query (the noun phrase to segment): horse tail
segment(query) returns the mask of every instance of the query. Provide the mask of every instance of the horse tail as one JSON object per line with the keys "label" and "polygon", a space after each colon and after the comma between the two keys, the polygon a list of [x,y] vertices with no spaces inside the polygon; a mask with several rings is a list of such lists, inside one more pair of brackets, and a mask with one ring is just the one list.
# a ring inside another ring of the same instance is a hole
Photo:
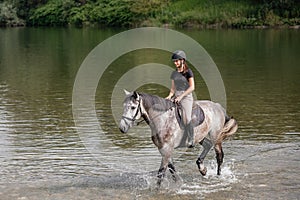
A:
{"label": "horse tail", "polygon": [[238,127],[237,121],[232,117],[230,118],[227,116],[226,115],[225,123],[223,128],[221,132],[218,136],[217,141],[216,139],[216,144],[220,143],[227,138],[232,135],[237,131]]}

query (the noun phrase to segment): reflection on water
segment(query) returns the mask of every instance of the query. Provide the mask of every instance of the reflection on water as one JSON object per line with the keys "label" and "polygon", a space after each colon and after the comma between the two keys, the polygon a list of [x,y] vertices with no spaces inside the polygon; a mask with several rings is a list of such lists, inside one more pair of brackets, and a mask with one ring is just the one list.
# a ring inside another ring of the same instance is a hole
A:
{"label": "reflection on water", "polygon": [[[164,191],[157,193],[152,192],[155,181],[155,174],[160,162],[160,156],[151,141],[149,129],[144,125],[134,128],[127,134],[120,133],[111,114],[110,97],[115,84],[124,73],[133,67],[145,63],[160,63],[172,66],[169,53],[151,49],[135,51],[122,56],[109,66],[100,81],[101,85],[96,94],[96,106],[98,117],[107,138],[100,138],[94,133],[86,133],[89,138],[100,145],[108,140],[114,146],[107,146],[103,152],[99,152],[102,156],[106,153],[105,162],[95,158],[88,151],[75,129],[72,114],[72,89],[77,70],[85,57],[97,44],[120,30],[110,30],[59,28],[18,28],[14,29],[0,29],[0,199],[13,199],[36,196],[38,200],[48,196],[70,199],[80,191],[88,198],[95,198],[100,193],[105,198],[149,198],[164,199],[179,198],[184,199],[209,197],[213,199],[218,198],[246,198],[255,199],[259,198],[257,191],[261,194],[293,198],[299,196],[299,178],[293,177],[299,170],[300,124],[300,80],[299,55],[300,38],[297,30],[236,30],[182,31],[196,40],[207,50],[217,64],[226,87],[228,112],[239,121],[239,130],[232,140],[224,143],[225,160],[221,177],[215,176],[215,166],[214,153],[210,152],[206,161],[209,171],[207,177],[201,178],[194,162],[200,149],[176,152],[174,160],[182,182],[176,184],[167,178],[164,183]],[[199,99],[208,99],[209,95],[205,84],[200,75],[196,73],[196,92]],[[166,96],[168,89],[155,85],[145,85],[139,89],[148,93]],[[121,173],[108,167],[117,164],[126,170]],[[115,148],[132,151],[132,154],[116,154]],[[128,158],[128,163],[118,163],[121,156]]]}

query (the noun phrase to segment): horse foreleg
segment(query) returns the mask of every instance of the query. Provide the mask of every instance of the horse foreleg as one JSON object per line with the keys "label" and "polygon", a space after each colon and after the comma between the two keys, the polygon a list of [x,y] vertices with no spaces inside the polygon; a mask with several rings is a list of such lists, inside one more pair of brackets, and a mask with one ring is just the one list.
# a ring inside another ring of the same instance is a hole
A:
{"label": "horse foreleg", "polygon": [[221,173],[221,165],[223,162],[224,153],[223,152],[221,143],[217,143],[219,144],[216,144],[214,148],[215,150],[217,163],[218,165],[217,171],[217,175],[220,175]]}
{"label": "horse foreleg", "polygon": [[209,139],[205,138],[199,143],[204,147],[202,148],[204,148],[202,152],[198,158],[196,162],[197,165],[200,173],[204,176],[206,175],[207,169],[204,165],[203,162],[207,154],[211,148],[213,144],[212,143]]}
{"label": "horse foreleg", "polygon": [[161,183],[165,176],[166,170],[168,166],[170,172],[171,172],[173,180],[176,182],[177,181],[175,166],[171,163],[173,162],[169,162],[169,165],[168,163],[167,167],[165,167],[162,165],[158,172],[158,176],[156,177],[158,177],[157,186],[160,187]]}
{"label": "horse foreleg", "polygon": [[160,187],[162,181],[165,175],[166,169],[167,168],[164,167],[160,168],[158,172],[158,176],[156,177],[158,177],[157,186]]}
{"label": "horse foreleg", "polygon": [[157,177],[158,177],[157,186],[160,187],[162,181],[165,176],[166,171],[168,166],[170,162],[170,157],[165,155],[163,150],[160,150],[161,154],[162,154],[162,158],[161,165],[159,169]]}
{"label": "horse foreleg", "polygon": [[172,162],[169,162],[168,167],[170,172],[171,172],[173,180],[176,182],[177,180],[175,172],[176,173],[175,167]]}

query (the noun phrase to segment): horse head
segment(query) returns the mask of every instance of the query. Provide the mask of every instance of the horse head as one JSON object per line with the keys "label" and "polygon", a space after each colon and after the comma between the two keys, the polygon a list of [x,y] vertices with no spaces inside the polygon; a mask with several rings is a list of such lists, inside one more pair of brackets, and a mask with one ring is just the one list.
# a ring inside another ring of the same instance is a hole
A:
{"label": "horse head", "polygon": [[136,120],[140,119],[142,115],[142,102],[141,104],[142,99],[139,93],[135,91],[133,92],[129,92],[125,90],[124,91],[126,95],[125,99],[123,103],[123,113],[119,126],[120,131],[123,133],[125,133],[135,124]]}

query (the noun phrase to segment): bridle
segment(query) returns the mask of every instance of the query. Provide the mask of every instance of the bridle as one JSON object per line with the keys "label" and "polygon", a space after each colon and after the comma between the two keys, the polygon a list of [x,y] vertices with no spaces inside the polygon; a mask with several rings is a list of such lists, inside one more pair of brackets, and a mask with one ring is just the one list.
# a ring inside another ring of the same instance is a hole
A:
{"label": "bridle", "polygon": [[145,120],[147,123],[148,120],[144,118],[146,117],[145,116],[142,112],[141,103],[141,99],[139,99],[138,102],[138,107],[136,112],[133,118],[130,118],[123,115],[122,118],[122,120],[123,118],[126,124],[128,119],[129,120],[133,122],[136,121],[136,117],[137,117],[140,111],[141,115],[144,119],[144,120],[143,120],[137,123],[137,125],[143,121]]}

